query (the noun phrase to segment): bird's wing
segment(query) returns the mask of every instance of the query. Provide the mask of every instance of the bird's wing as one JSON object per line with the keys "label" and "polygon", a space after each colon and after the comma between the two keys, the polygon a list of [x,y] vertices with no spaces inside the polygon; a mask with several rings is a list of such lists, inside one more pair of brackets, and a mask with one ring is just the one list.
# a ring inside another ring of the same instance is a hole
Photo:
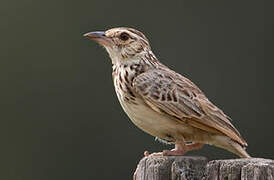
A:
{"label": "bird's wing", "polygon": [[193,83],[188,79],[173,71],[160,70],[151,70],[147,72],[141,74],[135,78],[132,85],[137,94],[140,95],[146,104],[159,113],[164,113],[176,118],[179,121],[187,123],[192,126],[212,133],[220,134],[224,134],[228,136],[232,139],[246,147],[248,145],[236,129],[230,122],[231,119],[227,116],[218,108],[208,100],[201,90]]}

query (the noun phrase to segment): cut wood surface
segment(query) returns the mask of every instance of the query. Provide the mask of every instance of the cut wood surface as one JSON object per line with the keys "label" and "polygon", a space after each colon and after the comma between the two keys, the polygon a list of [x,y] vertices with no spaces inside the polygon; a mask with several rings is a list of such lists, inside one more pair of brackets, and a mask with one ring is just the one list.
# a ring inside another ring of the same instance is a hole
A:
{"label": "cut wood surface", "polygon": [[222,160],[214,160],[208,162],[207,158],[203,157],[183,156],[153,156],[149,157],[145,157],[139,162],[137,170],[136,180],[223,180],[221,179],[228,180],[274,180],[274,160],[259,158],[238,159]]}

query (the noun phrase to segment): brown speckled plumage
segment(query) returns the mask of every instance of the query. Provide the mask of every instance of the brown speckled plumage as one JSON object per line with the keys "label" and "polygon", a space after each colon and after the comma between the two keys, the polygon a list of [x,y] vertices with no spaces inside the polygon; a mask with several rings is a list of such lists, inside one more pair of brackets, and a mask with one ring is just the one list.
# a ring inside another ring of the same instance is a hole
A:
{"label": "brown speckled plumage", "polygon": [[[208,100],[204,94],[193,82],[165,66],[156,58],[151,49],[147,38],[141,32],[131,28],[114,28],[98,34],[98,32],[85,34],[89,37],[105,47],[111,58],[113,65],[113,79],[116,92],[119,100],[123,108],[133,123],[146,132],[165,141],[176,144],[176,149],[163,154],[170,155],[182,155],[187,142],[211,144],[228,150],[242,157],[249,157],[244,148],[247,144],[235,127],[230,122],[231,119],[221,110]],[[196,149],[189,146],[189,150]]]}

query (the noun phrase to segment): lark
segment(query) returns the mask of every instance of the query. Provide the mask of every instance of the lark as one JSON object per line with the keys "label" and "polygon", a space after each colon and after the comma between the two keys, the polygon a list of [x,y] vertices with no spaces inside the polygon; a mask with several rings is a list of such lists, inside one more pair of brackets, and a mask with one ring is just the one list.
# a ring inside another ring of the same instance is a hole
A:
{"label": "lark", "polygon": [[[138,127],[147,133],[165,142],[176,145],[174,149],[152,154],[152,155],[175,156],[179,156],[183,155],[188,151],[200,149],[205,144],[210,144],[227,150],[243,158],[250,157],[245,150],[247,144],[238,131],[231,123],[231,118],[223,113],[223,111],[216,107],[194,83],[185,77],[170,69],[159,61],[152,51],[148,40],[143,33],[133,28],[121,27],[110,29],[106,31],[99,31],[86,33],[85,36],[95,41],[104,47],[110,56],[113,66],[113,72],[112,74],[116,93],[123,109],[133,123]],[[148,151],[144,155],[149,156]]]}

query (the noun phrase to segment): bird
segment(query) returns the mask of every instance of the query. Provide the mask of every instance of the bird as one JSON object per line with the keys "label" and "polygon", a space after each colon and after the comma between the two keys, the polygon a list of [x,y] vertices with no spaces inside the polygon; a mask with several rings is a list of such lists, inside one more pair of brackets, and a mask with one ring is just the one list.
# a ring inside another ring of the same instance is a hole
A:
{"label": "bird", "polygon": [[231,118],[209,100],[206,96],[192,81],[180,74],[172,70],[158,60],[153,52],[148,39],[143,33],[133,28],[127,27],[117,27],[102,31],[97,31],[85,33],[84,36],[96,42],[104,48],[109,55],[112,62],[112,74],[115,90],[119,101],[123,109],[129,118],[138,128],[164,142],[175,145],[174,149],[164,151],[150,154],[145,150],[145,156],[155,155],[168,156],[182,156],[189,151],[201,149],[204,144],[212,145],[231,152],[242,158],[249,158],[250,156],[246,151],[247,143],[242,137],[237,129],[231,124]]}

